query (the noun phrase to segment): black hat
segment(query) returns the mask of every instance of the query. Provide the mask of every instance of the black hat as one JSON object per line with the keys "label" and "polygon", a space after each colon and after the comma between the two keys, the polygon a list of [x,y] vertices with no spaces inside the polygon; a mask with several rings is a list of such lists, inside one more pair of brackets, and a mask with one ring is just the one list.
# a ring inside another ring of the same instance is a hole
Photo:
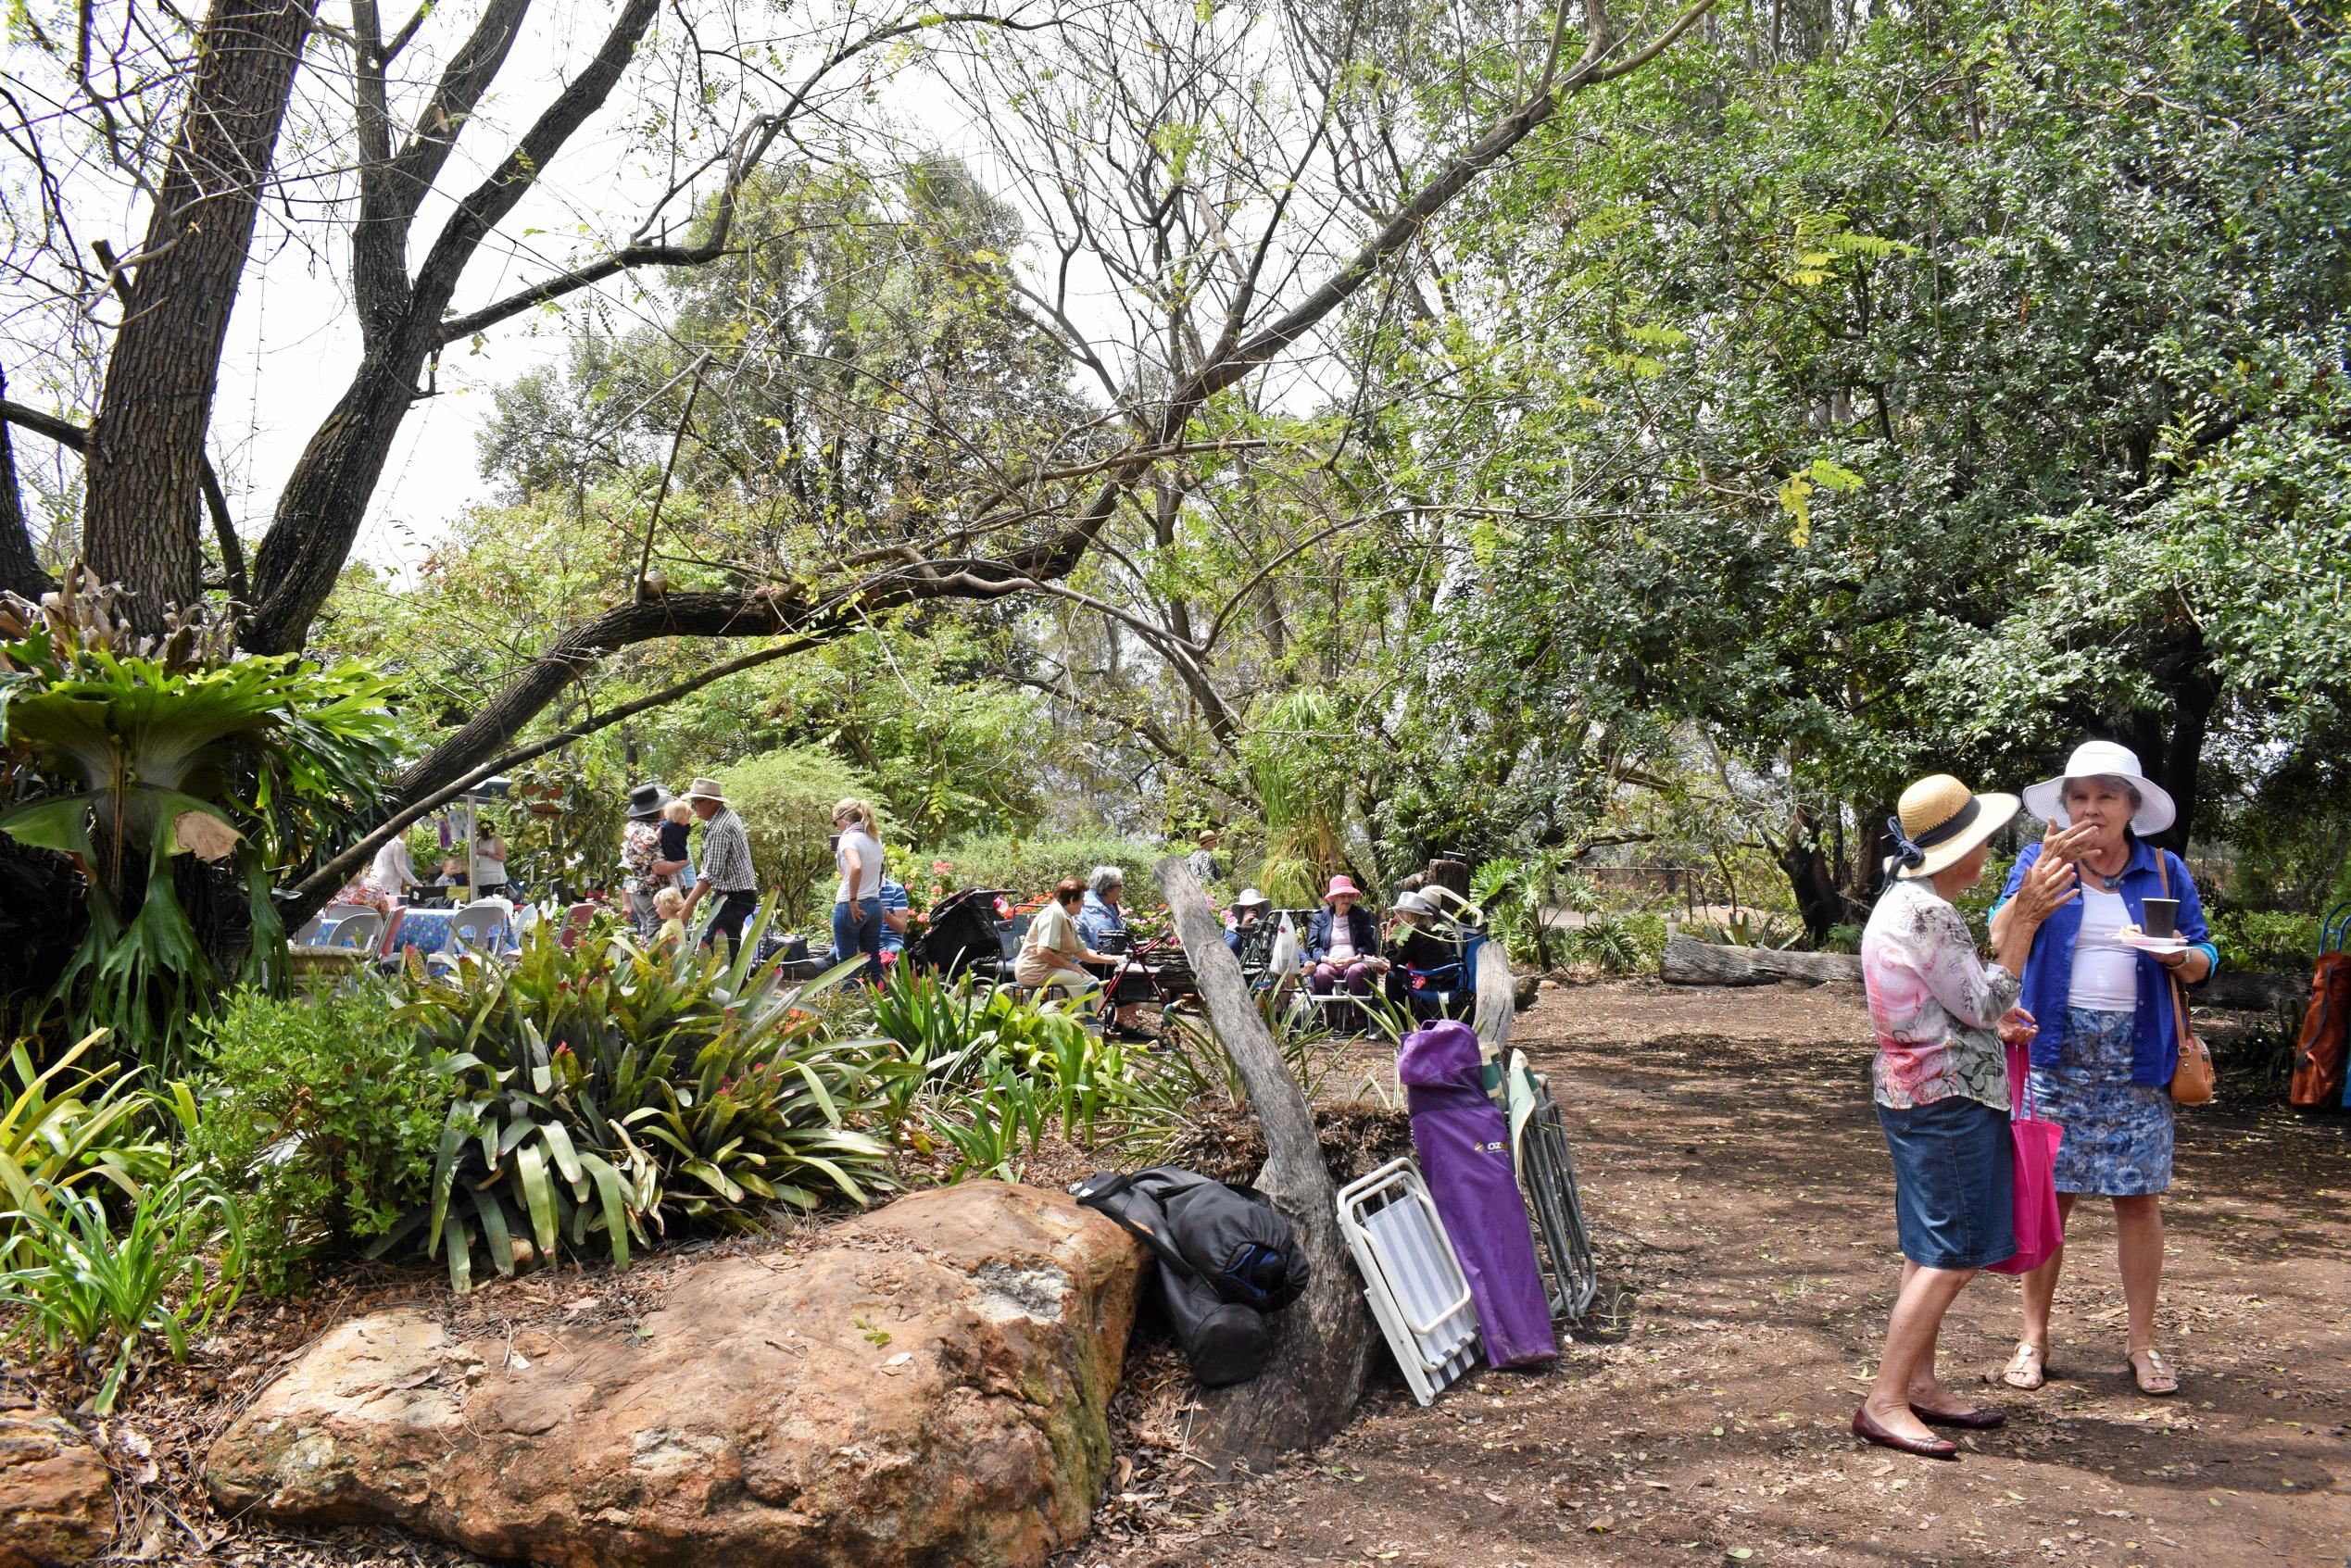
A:
{"label": "black hat", "polygon": [[647,821],[659,817],[671,798],[670,792],[659,782],[647,782],[634,786],[630,793],[628,817],[631,821]]}

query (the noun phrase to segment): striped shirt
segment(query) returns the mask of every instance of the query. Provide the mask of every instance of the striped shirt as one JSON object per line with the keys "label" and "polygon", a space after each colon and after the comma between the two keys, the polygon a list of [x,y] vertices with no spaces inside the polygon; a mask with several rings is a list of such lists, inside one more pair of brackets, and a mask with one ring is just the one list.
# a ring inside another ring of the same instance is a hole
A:
{"label": "striped shirt", "polygon": [[895,879],[885,877],[880,884],[878,901],[884,917],[880,938],[880,952],[886,953],[902,951],[907,934],[892,929],[886,916],[895,911],[910,910],[911,904],[907,889]]}
{"label": "striped shirt", "polygon": [[756,882],[747,832],[740,819],[728,807],[721,806],[704,824],[701,862],[698,868],[698,879],[721,894],[756,892]]}

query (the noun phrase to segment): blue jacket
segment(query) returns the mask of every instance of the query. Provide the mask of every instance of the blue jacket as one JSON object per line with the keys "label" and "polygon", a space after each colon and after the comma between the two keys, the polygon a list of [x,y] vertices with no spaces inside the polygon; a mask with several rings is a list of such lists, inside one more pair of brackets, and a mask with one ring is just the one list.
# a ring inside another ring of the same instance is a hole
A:
{"label": "blue jacket", "polygon": [[1105,903],[1096,893],[1089,889],[1085,894],[1075,922],[1077,932],[1087,947],[1099,952],[1112,952],[1116,940],[1124,938],[1126,929],[1122,911]]}
{"label": "blue jacket", "polygon": [[[2057,1066],[2066,1032],[2073,956],[2081,921],[2081,901],[2077,897],[2056,909],[2037,931],[2025,965],[2020,1002],[2040,1026],[2030,1052],[2033,1066],[2048,1069]],[[2196,888],[2183,863],[2171,852],[2156,850],[2134,835],[2118,890],[2131,920],[2144,924],[2144,899],[2166,896],[2156,857],[2161,854],[2169,872],[2169,896],[2179,900],[2177,930],[2218,969],[2218,953],[2211,942]],[[2150,955],[2138,955],[2139,980],[2131,1082],[2141,1085],[2168,1085],[2176,1070],[2178,1052],[2169,975]],[[2040,859],[2040,844],[2025,847],[2009,876],[1995,911],[2016,895],[2029,868]]]}
{"label": "blue jacket", "polygon": [[[1303,960],[1310,964],[1322,962],[1328,957],[1333,935],[1336,911],[1330,904],[1325,902],[1311,917],[1303,947]],[[1370,959],[1380,955],[1377,924],[1370,913],[1359,905],[1350,909],[1349,918],[1352,946],[1358,959]]]}

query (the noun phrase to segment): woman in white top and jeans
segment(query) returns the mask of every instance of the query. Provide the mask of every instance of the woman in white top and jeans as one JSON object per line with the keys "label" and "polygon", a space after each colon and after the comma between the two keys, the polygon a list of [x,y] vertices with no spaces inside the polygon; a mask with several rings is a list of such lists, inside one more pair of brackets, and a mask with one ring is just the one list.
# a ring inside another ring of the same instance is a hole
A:
{"label": "woman in white top and jeans", "polygon": [[871,983],[878,984],[881,978],[880,951],[882,922],[880,887],[883,872],[883,851],[873,833],[873,814],[870,803],[848,797],[835,807],[831,822],[838,836],[835,856],[840,874],[833,914],[833,932],[836,960],[847,960],[852,954],[862,953],[867,960],[862,975]]}

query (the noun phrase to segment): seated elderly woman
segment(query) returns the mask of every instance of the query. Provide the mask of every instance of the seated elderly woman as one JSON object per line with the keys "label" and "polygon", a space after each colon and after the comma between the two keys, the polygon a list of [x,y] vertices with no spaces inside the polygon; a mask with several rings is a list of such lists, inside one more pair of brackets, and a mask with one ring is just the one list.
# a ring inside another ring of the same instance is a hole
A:
{"label": "seated elderly woman", "polygon": [[1377,925],[1370,914],[1357,907],[1362,892],[1344,872],[1330,879],[1322,907],[1311,917],[1303,949],[1303,962],[1314,991],[1327,994],[1342,986],[1353,995],[1369,995],[1376,978],[1388,972],[1389,962],[1381,957]]}
{"label": "seated elderly woman", "polygon": [[[1124,875],[1120,868],[1110,864],[1095,867],[1087,878],[1083,901],[1075,920],[1077,933],[1093,955],[1091,961],[1113,965],[1129,947],[1129,937],[1123,911]],[[1141,1028],[1138,1005],[1113,998],[1112,1028],[1119,1035],[1136,1040],[1151,1037]]]}
{"label": "seated elderly woman", "polygon": [[1088,961],[1105,961],[1106,956],[1094,952],[1079,934],[1075,916],[1087,888],[1074,878],[1058,884],[1047,903],[1037,911],[1022,941],[1012,972],[1016,984],[1031,987],[1056,987],[1074,997],[1096,988],[1100,982],[1082,966]]}

